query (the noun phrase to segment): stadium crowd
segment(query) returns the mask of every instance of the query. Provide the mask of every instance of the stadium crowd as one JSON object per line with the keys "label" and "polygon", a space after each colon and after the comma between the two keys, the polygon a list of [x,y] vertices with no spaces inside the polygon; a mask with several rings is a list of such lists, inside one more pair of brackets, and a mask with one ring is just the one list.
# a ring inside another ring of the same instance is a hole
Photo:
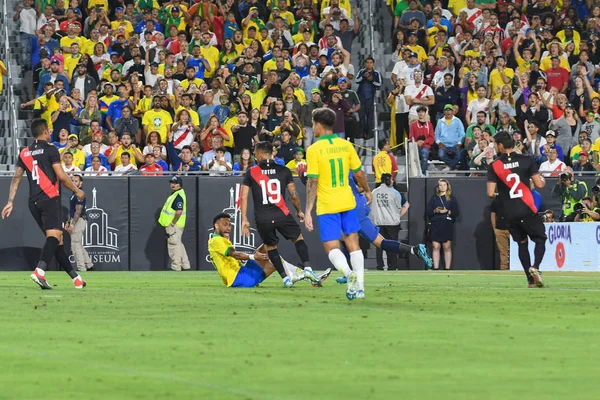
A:
{"label": "stadium crowd", "polygon": [[[314,140],[311,121],[311,110],[324,106],[333,109],[339,117],[335,131],[351,140],[371,134],[372,118],[360,118],[372,105],[375,92],[382,82],[371,58],[359,71],[351,64],[351,47],[361,27],[356,10],[351,9],[349,0],[197,0],[192,2],[151,0],[24,0],[13,17],[20,22],[23,67],[32,69],[36,97],[20,105],[24,109],[32,108],[36,117],[44,118],[51,126],[53,143],[60,149],[65,170],[110,171],[120,175],[136,169],[149,174],[169,170],[183,172],[204,170],[216,175],[232,171],[243,171],[253,164],[253,145],[259,141],[270,140],[276,151],[275,161],[289,167],[295,174],[304,161],[304,151]],[[367,100],[371,106],[361,107]]]}
{"label": "stadium crowd", "polygon": [[557,176],[563,171],[600,171],[600,6],[591,1],[562,0],[538,1],[451,0],[447,1],[387,0],[388,9],[394,20],[392,42],[398,59],[391,74],[393,86],[386,101],[391,109],[391,144],[400,143],[406,138],[417,143],[423,174],[429,169],[428,160],[438,159],[446,164],[445,170],[485,170],[496,157],[492,139],[497,131],[504,130],[513,134],[519,152],[532,154],[546,176]]}

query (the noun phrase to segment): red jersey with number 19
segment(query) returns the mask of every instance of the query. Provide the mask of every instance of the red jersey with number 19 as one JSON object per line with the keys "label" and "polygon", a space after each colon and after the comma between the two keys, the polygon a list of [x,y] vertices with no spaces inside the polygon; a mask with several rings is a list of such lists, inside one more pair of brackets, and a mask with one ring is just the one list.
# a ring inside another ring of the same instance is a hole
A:
{"label": "red jersey with number 19", "polygon": [[250,187],[254,203],[254,210],[256,223],[267,222],[273,222],[287,217],[290,213],[285,200],[285,192],[289,183],[293,182],[292,172],[286,167],[276,164],[274,160],[267,160],[260,163],[247,170],[243,181],[243,185]]}
{"label": "red jersey with number 19", "polygon": [[29,198],[30,202],[36,202],[54,198],[59,196],[59,183],[53,168],[53,164],[60,164],[60,156],[57,148],[53,145],[43,140],[36,140],[33,144],[22,150],[16,165],[22,168],[26,171],[30,188]]}
{"label": "red jersey with number 19", "polygon": [[538,169],[537,164],[531,156],[514,153],[509,154],[503,154],[488,166],[487,181],[496,183],[499,198],[502,203],[506,218],[510,221],[520,220],[537,213],[538,211],[535,205],[532,193],[530,189],[530,180],[532,176],[538,174]]}

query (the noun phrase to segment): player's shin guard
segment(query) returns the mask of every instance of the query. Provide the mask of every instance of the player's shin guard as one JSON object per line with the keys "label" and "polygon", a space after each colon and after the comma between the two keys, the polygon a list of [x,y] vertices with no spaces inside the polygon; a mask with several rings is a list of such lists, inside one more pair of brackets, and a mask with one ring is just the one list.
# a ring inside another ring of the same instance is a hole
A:
{"label": "player's shin guard", "polygon": [[55,254],[54,254],[57,261],[61,268],[74,280],[78,275],[74,270],[68,257],[64,249],[64,245],[59,245],[61,246],[56,247]]}
{"label": "player's shin guard", "polygon": [[302,262],[304,267],[310,267],[310,264],[309,251],[308,247],[303,239],[300,240],[295,242],[295,246],[297,253],[300,258]]}
{"label": "player's shin guard", "polygon": [[529,274],[529,269],[531,266],[531,262],[530,255],[528,247],[528,242],[526,241],[522,243],[518,243],[518,255],[526,275],[529,283],[533,283],[534,281],[533,277]]}
{"label": "player's shin guard", "polygon": [[346,277],[350,276],[351,271],[345,256],[340,249],[333,249],[328,253],[328,257],[330,261],[338,271],[339,271]]}
{"label": "player's shin guard", "polygon": [[357,274],[357,281],[359,286],[359,290],[364,290],[364,256],[362,250],[356,250],[358,251],[350,252],[350,256],[352,268]]}
{"label": "player's shin guard", "polygon": [[49,236],[51,237],[47,237],[44,246],[42,250],[41,256],[37,266],[41,270],[45,270],[54,256],[55,256],[55,252],[59,245],[59,240],[55,237]]}
{"label": "player's shin guard", "polygon": [[271,262],[279,274],[282,279],[286,278],[287,274],[284,267],[277,249],[273,249],[268,251],[268,255]]}
{"label": "player's shin guard", "polygon": [[545,245],[545,241],[546,240],[542,241],[535,242],[534,255],[534,262],[533,266],[537,269],[539,270],[539,266],[540,266],[542,261],[545,254],[546,247]]}
{"label": "player's shin guard", "polygon": [[384,239],[381,244],[381,249],[387,252],[397,253],[402,254],[415,254],[412,250],[412,246],[393,240]]}

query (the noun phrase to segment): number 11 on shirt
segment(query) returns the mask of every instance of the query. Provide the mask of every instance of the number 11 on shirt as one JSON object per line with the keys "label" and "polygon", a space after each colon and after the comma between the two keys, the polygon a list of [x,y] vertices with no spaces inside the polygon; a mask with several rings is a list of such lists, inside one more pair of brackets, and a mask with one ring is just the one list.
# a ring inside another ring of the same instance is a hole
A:
{"label": "number 11 on shirt", "polygon": [[[332,179],[332,187],[335,187],[334,188],[338,186],[338,176],[339,178],[339,186],[344,186],[343,162],[341,158],[336,158],[338,159],[333,159],[329,160],[331,169]],[[336,160],[337,162],[337,169],[336,166]]]}

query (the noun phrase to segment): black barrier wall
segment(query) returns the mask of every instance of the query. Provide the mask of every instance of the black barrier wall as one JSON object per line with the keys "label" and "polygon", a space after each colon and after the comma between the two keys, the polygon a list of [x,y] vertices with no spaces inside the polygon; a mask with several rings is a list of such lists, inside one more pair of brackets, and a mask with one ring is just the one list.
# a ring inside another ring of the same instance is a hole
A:
{"label": "black barrier wall", "polygon": [[[87,195],[88,219],[84,245],[94,260],[98,270],[164,270],[169,268],[165,231],[157,222],[160,210],[170,192],[168,177],[131,176],[127,177],[87,177],[84,181],[84,189]],[[241,219],[236,211],[242,177],[183,177],[188,202],[186,227],[183,238],[193,268],[204,270],[213,269],[208,256],[207,245],[213,216],[221,212],[231,213],[233,226],[231,240],[237,248],[250,252],[262,243],[255,229],[248,239],[241,236]],[[489,215],[489,200],[486,195],[486,178],[458,177],[448,179],[452,185],[453,195],[457,198],[461,214],[454,226],[453,269],[498,269],[499,262]],[[44,238],[29,212],[27,203],[28,187],[23,183],[16,196],[14,211],[10,218],[0,221],[0,270],[32,270],[38,262]],[[409,238],[411,244],[421,243],[426,223],[424,219],[426,204],[434,194],[437,178],[414,178],[409,181]],[[320,243],[317,224],[313,232],[302,231],[310,250],[312,264],[315,269],[325,269],[331,265]],[[552,209],[556,215],[560,215],[560,199],[551,195],[551,191],[557,180],[549,177],[545,188],[540,191],[544,199],[544,209]],[[280,252],[285,259],[293,263],[300,263],[293,244],[284,240],[280,245]],[[11,177],[0,177],[0,203],[7,197]],[[71,192],[62,189],[63,215],[66,221]],[[409,269],[422,269],[422,264],[413,257],[409,257]],[[306,187],[297,181],[297,189],[304,205]],[[253,222],[253,203],[249,199],[249,218]],[[590,189],[593,185],[595,178],[584,178]],[[70,238],[65,234],[65,245],[70,252]],[[296,215],[292,205],[288,200],[288,208]]]}
{"label": "black barrier wall", "polygon": [[[161,208],[170,193],[169,177],[130,176],[126,177],[85,177],[83,187],[87,197],[88,218],[84,246],[90,254],[98,270],[164,270],[171,267],[167,252],[165,230],[157,222]],[[183,240],[193,269],[213,270],[208,256],[207,243],[212,227],[212,218],[222,211],[232,215],[233,226],[231,239],[235,247],[243,251],[251,252],[263,242],[254,228],[249,238],[241,237],[241,215],[236,209],[242,177],[212,177],[203,176],[199,177],[182,177],[187,199],[187,219]],[[44,238],[29,212],[27,204],[28,186],[22,183],[16,198],[13,215],[8,220],[0,220],[0,270],[32,270],[38,262]],[[310,249],[312,265],[317,269],[324,269],[331,266],[319,238],[317,221],[315,217],[315,231],[307,232],[301,224],[304,237]],[[292,243],[285,241],[280,243],[280,253],[287,260],[293,263],[300,262]],[[0,177],[0,201],[7,196],[11,177]],[[62,188],[63,218],[67,220],[69,199],[73,193]],[[298,181],[297,189],[301,199],[305,199],[305,187]],[[249,219],[253,222],[253,203],[249,198]],[[70,238],[65,234],[65,249],[70,253]],[[295,216],[293,205],[288,200],[288,207]]]}
{"label": "black barrier wall", "polygon": [[[454,225],[453,258],[452,269],[499,269],[499,257],[491,224],[489,208],[491,201],[487,196],[486,189],[486,179],[477,177],[456,177],[447,179],[451,184],[453,196],[458,200],[460,215]],[[430,198],[435,195],[435,188],[438,178],[411,178],[409,184],[408,199],[410,203],[409,216],[409,235],[410,243],[418,243],[422,241],[424,236],[426,207]],[[539,191],[543,199],[543,210],[553,210],[557,219],[561,213],[561,198],[551,195],[552,189],[557,184],[557,178],[547,178],[545,187]],[[411,257],[409,261],[409,269],[419,269],[418,261]],[[595,181],[595,176],[579,180],[587,182],[589,192]],[[443,257],[439,268],[443,268]]]}

